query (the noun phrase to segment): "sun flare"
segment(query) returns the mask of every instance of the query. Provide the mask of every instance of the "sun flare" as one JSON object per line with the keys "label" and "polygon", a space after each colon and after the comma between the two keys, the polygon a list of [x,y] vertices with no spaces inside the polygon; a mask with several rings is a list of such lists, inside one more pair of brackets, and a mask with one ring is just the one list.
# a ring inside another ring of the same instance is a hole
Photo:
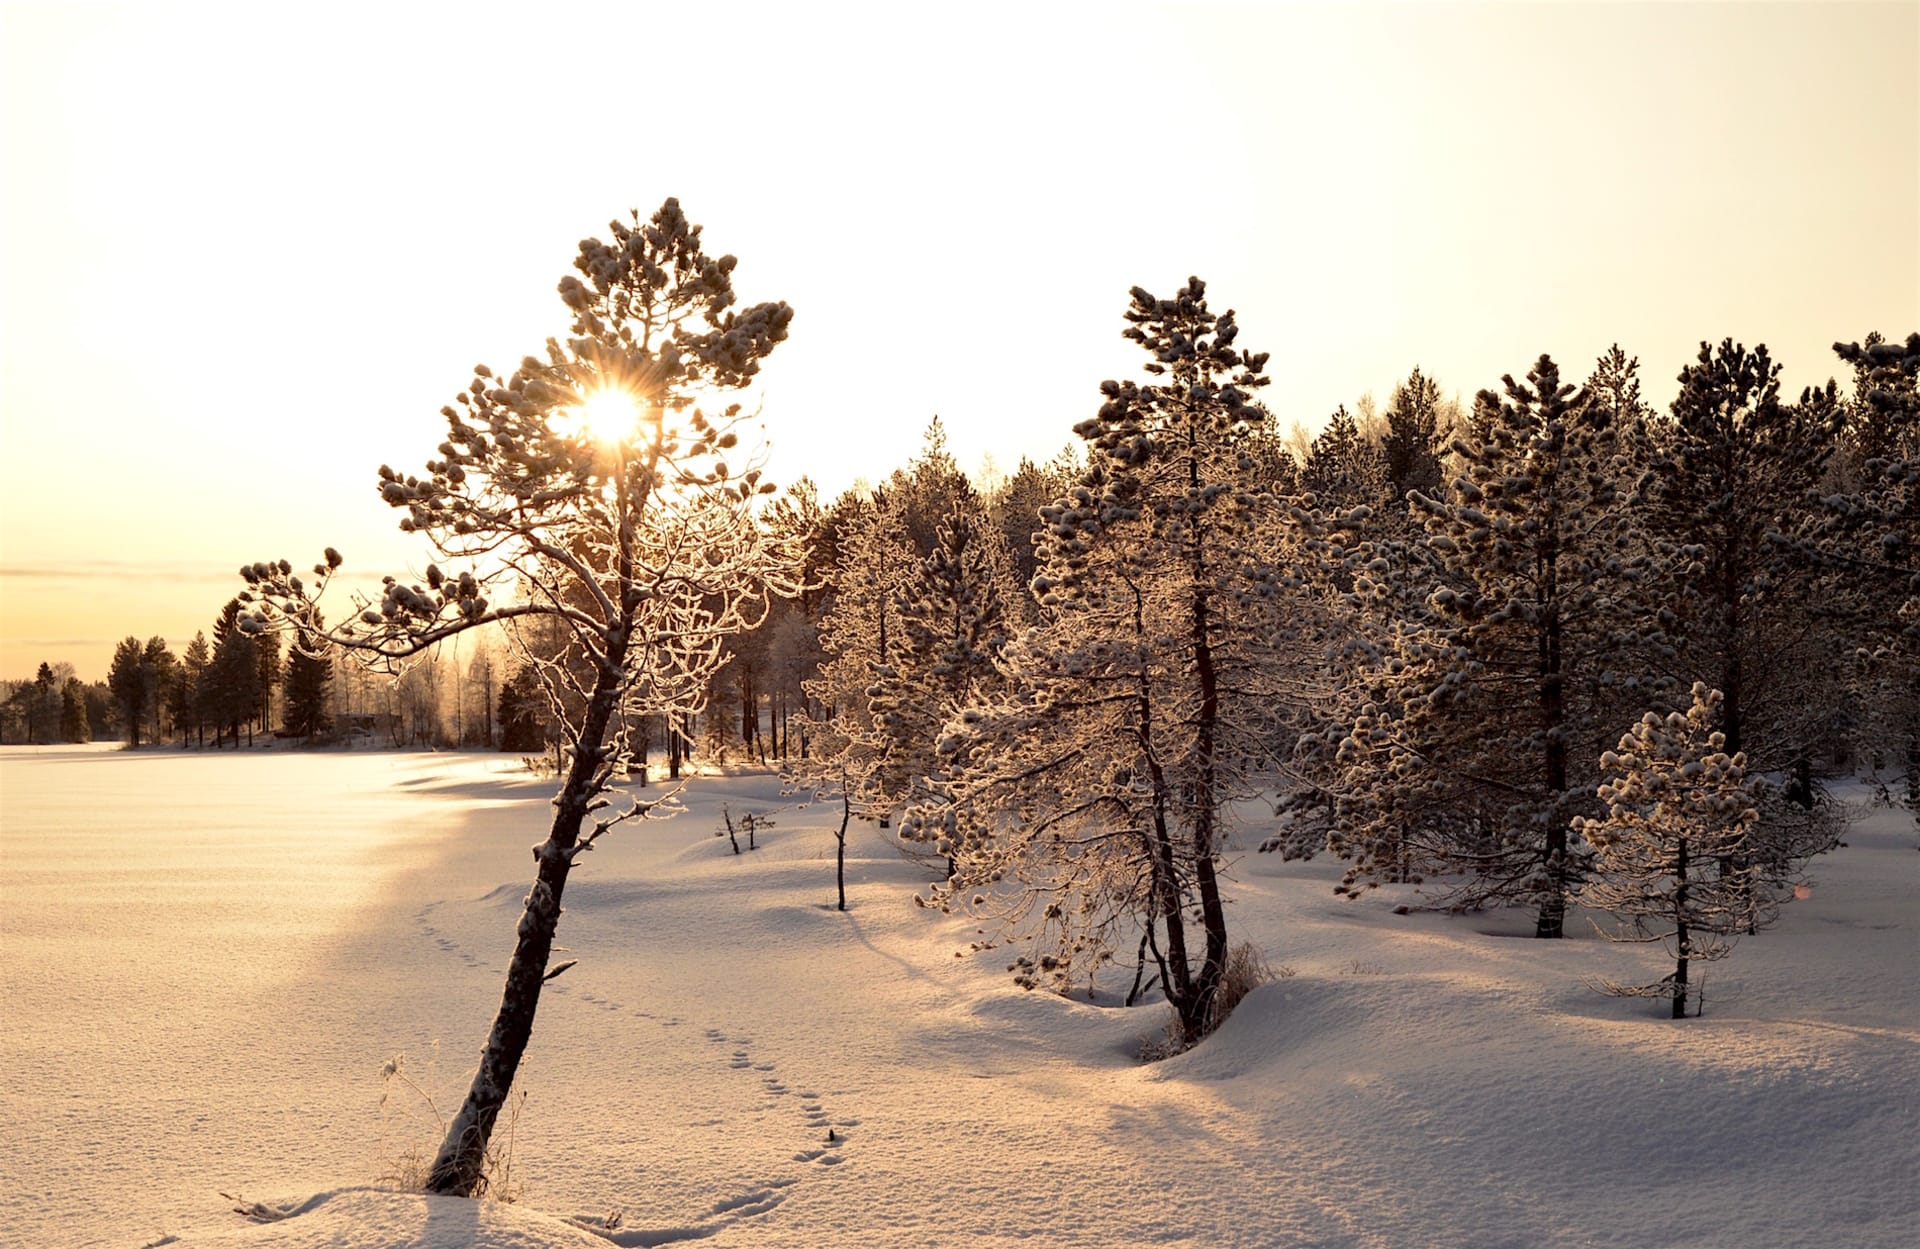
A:
{"label": "sun flare", "polygon": [[572,428],[603,444],[615,443],[632,436],[638,424],[641,413],[640,404],[630,392],[615,388],[607,388],[593,393],[578,407],[571,410]]}

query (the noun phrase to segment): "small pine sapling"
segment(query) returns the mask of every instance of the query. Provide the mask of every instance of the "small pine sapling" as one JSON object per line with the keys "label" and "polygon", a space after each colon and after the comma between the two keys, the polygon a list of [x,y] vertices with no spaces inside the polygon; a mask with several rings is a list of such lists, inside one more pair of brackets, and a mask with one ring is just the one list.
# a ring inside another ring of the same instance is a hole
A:
{"label": "small pine sapling", "polygon": [[1580,893],[1583,904],[1612,913],[1624,926],[1606,935],[1614,941],[1662,942],[1675,959],[1675,972],[1658,982],[1642,986],[1602,985],[1615,995],[1671,998],[1673,1019],[1685,1017],[1691,964],[1725,958],[1739,933],[1756,931],[1772,918],[1770,894],[1758,878],[1750,841],[1758,816],[1759,782],[1747,776],[1745,755],[1725,753],[1725,736],[1714,727],[1722,707],[1722,693],[1696,682],[1690,709],[1663,717],[1650,711],[1599,759],[1604,778],[1597,792],[1608,813],[1603,818],[1579,820],[1579,828],[1595,850],[1594,872]]}

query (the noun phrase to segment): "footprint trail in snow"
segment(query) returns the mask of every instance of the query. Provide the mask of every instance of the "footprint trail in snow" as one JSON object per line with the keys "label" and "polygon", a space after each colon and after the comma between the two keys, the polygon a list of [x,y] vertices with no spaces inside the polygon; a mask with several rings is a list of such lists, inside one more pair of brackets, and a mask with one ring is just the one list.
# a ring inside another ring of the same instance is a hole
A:
{"label": "footprint trail in snow", "polygon": [[[708,1238],[731,1224],[770,1213],[787,1199],[788,1190],[819,1168],[834,1168],[846,1162],[849,1137],[861,1121],[830,1114],[820,1093],[810,1090],[794,1091],[777,1073],[777,1062],[757,1058],[751,1037],[708,1026],[701,1034],[722,1061],[721,1072],[746,1072],[759,1078],[761,1098],[748,1107],[756,1115],[791,1110],[814,1145],[789,1154],[790,1162],[804,1165],[803,1174],[769,1178],[713,1203],[696,1222],[683,1226],[642,1228],[606,1227],[604,1220],[589,1217],[574,1220],[621,1246],[650,1246]],[[621,1002],[566,983],[549,983],[543,992],[569,997],[599,1011],[648,1022],[663,1030],[680,1028],[688,1022],[683,1017],[626,1007]],[[420,935],[442,952],[459,959],[468,969],[491,974],[495,971],[433,924],[434,913],[448,901],[442,898],[423,907],[412,916]],[[692,1122],[692,1128],[717,1128],[729,1122],[723,1116]]]}

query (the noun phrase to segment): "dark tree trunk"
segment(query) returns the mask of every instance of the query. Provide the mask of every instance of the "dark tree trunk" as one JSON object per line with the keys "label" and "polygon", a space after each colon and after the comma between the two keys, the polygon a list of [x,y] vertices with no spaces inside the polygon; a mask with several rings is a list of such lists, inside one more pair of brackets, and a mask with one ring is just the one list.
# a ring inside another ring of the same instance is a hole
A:
{"label": "dark tree trunk", "polygon": [[[1187,1031],[1187,1040],[1196,1042],[1214,1022],[1213,1005],[1224,974],[1227,955],[1227,925],[1216,868],[1218,793],[1216,758],[1219,706],[1218,679],[1209,636],[1210,610],[1204,590],[1194,595],[1192,606],[1192,656],[1201,696],[1196,730],[1193,865],[1206,941],[1205,957],[1197,983],[1193,986],[1191,1011],[1183,1010],[1183,1024],[1189,1012],[1200,1031]],[[1206,570],[1196,567],[1198,582]]]}
{"label": "dark tree trunk", "polygon": [[847,910],[845,882],[845,855],[846,841],[850,816],[850,797],[847,793],[843,779],[843,816],[837,835],[836,862],[836,879],[838,895],[837,909],[843,913]]}
{"label": "dark tree trunk", "polygon": [[527,897],[501,1003],[472,1085],[440,1148],[424,1187],[429,1193],[474,1196],[484,1188],[487,1146],[528,1044],[560,916],[562,895],[580,835],[580,826],[596,793],[606,731],[615,706],[626,645],[618,642],[610,650],[588,702],[570,767],[555,803],[555,814],[548,839],[535,849],[536,879]]}
{"label": "dark tree trunk", "polygon": [[1678,841],[1675,902],[1676,918],[1676,942],[1677,964],[1673,980],[1671,1018],[1684,1019],[1688,986],[1690,947],[1690,931],[1685,917],[1688,887],[1688,846],[1685,837]]}
{"label": "dark tree trunk", "polygon": [[[1544,780],[1547,791],[1557,800],[1566,792],[1568,781],[1567,747],[1564,733],[1565,717],[1561,627],[1557,613],[1549,615],[1541,641],[1541,677],[1539,689],[1545,746]],[[1558,809],[1549,818],[1544,849],[1544,886],[1536,919],[1536,937],[1554,939],[1563,937],[1568,882],[1568,830]],[[1548,583],[1552,586],[1552,572],[1549,568]]]}
{"label": "dark tree trunk", "polygon": [[[1143,668],[1134,675],[1137,686],[1134,731],[1151,780],[1152,805],[1150,839],[1154,908],[1149,917],[1150,924],[1155,914],[1165,924],[1167,947],[1163,964],[1163,991],[1179,1018],[1183,1036],[1193,1036],[1188,1030],[1193,989],[1187,953],[1183,901],[1179,885],[1178,862],[1167,815],[1168,781],[1153,746],[1153,705],[1149,673]],[[1136,638],[1144,638],[1144,601],[1138,586],[1134,586],[1133,624]]]}

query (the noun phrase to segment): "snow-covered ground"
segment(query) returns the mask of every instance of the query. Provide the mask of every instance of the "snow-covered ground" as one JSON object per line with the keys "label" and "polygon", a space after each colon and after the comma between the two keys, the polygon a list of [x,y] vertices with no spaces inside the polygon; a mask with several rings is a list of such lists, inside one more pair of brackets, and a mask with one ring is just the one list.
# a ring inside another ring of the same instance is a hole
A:
{"label": "snow-covered ground", "polygon": [[[855,826],[848,915],[831,911],[833,807],[780,810],[759,851],[736,857],[716,832],[722,800],[737,812],[786,806],[770,777],[695,780],[684,816],[613,835],[572,876],[560,938],[580,963],[550,986],[519,1083],[507,1207],[383,1191],[382,1182],[437,1142],[436,1113],[382,1067],[390,1058],[446,1112],[457,1102],[489,1023],[549,789],[497,755],[150,754],[80,749],[0,753],[0,1245],[376,1246],[604,1246],[577,1225],[618,1218],[616,1244],[1381,1246],[1911,1246],[1920,1243],[1920,862],[1911,816],[1863,807],[1844,848],[1815,864],[1813,894],[1709,972],[1706,1018],[1673,1023],[1652,1004],[1596,996],[1582,981],[1658,977],[1659,955],[1592,937],[1536,943],[1522,915],[1394,916],[1387,891],[1351,904],[1330,895],[1338,865],[1239,858],[1230,921],[1283,971],[1197,1051],[1151,1066],[1135,1058],[1159,1011],[1020,992],[1004,974],[1005,950],[958,958],[976,928],[908,904],[922,873],[870,826]],[[232,1215],[222,1194],[301,1212],[265,1225]]]}

